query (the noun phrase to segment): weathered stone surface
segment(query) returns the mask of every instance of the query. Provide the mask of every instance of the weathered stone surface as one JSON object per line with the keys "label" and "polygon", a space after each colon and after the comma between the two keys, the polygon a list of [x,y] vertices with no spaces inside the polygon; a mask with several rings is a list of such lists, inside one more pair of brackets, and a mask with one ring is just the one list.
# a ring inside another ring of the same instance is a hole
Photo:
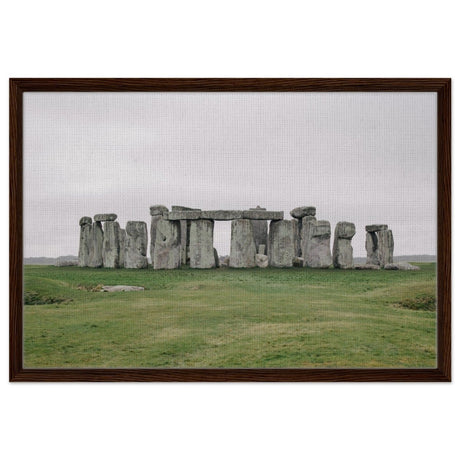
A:
{"label": "weathered stone surface", "polygon": [[73,256],[61,256],[56,259],[55,266],[59,267],[76,266],[79,264],[79,260],[77,257]]}
{"label": "weathered stone surface", "polygon": [[150,206],[150,215],[153,216],[162,215],[169,212],[167,211],[169,211],[167,207],[163,205],[152,205],[154,206]]}
{"label": "weathered stone surface", "polygon": [[163,215],[159,214],[158,214],[151,217],[150,238],[150,256],[152,264],[153,266],[156,238],[156,232],[157,226],[159,221],[163,220]]}
{"label": "weathered stone surface", "polygon": [[351,240],[356,233],[355,224],[348,222],[339,222],[336,226],[334,234],[333,253],[333,264],[335,268],[344,269],[353,269],[353,249],[351,244]]}
{"label": "weathered stone surface", "polygon": [[296,257],[300,257],[301,255],[301,236],[302,220],[296,219],[291,219],[292,222],[294,234],[294,252]]}
{"label": "weathered stone surface", "polygon": [[156,231],[156,237],[154,250],[153,265],[153,269],[174,269],[180,267],[181,261],[181,247],[180,222],[162,219],[157,222]]}
{"label": "weathered stone surface", "polygon": [[335,235],[337,238],[348,239],[352,239],[356,232],[356,228],[354,224],[354,223],[347,222],[341,221],[343,222],[338,222],[335,229]]}
{"label": "weathered stone surface", "polygon": [[107,213],[105,214],[96,214],[94,217],[94,221],[97,222],[114,221],[117,219],[117,215],[113,213]]}
{"label": "weathered stone surface", "polygon": [[92,223],[92,218],[87,216],[85,216],[80,219],[79,224],[80,226],[87,225],[91,225]]}
{"label": "weathered stone surface", "polygon": [[279,221],[271,221],[270,226],[267,251],[269,260],[269,265],[272,267],[293,267],[293,260],[295,256],[295,222],[288,220],[281,220]]}
{"label": "weathered stone surface", "polygon": [[126,234],[126,230],[120,228],[119,233],[119,243],[120,247],[119,260],[119,267],[121,268],[125,267],[125,248]]}
{"label": "weathered stone surface", "polygon": [[402,270],[415,271],[420,270],[420,267],[411,264],[407,262],[400,262],[398,263],[391,263],[384,266],[385,271],[386,270]]}
{"label": "weathered stone surface", "polygon": [[137,286],[121,285],[116,285],[112,286],[102,286],[101,291],[102,292],[126,292],[139,291],[143,291],[144,287]]}
{"label": "weathered stone surface", "polygon": [[[267,221],[261,220],[251,220],[252,225],[253,227],[254,239],[257,251],[257,253],[262,254],[266,254],[266,251],[268,239],[268,225]],[[266,208],[261,208],[259,205],[255,208],[250,208],[249,211],[266,211]],[[261,252],[261,246],[263,246],[263,252]]]}
{"label": "weathered stone surface", "polygon": [[218,268],[220,267],[220,263],[218,253],[216,248],[213,248],[214,257],[215,263],[215,267]]}
{"label": "weathered stone surface", "polygon": [[239,219],[243,218],[243,211],[233,210],[212,210],[210,211],[202,211],[201,216],[204,219],[208,219],[221,221],[225,221]]}
{"label": "weathered stone surface", "polygon": [[261,254],[256,254],[256,260],[255,258],[256,264],[259,268],[267,268],[269,260],[267,255]]}
{"label": "weathered stone surface", "polygon": [[357,270],[380,270],[381,267],[379,265],[371,264],[355,264],[354,267]]}
{"label": "weathered stone surface", "polygon": [[167,220],[194,220],[201,219],[202,215],[202,211],[197,210],[194,210],[190,211],[173,211],[164,214],[164,218]]}
{"label": "weathered stone surface", "polygon": [[307,216],[315,216],[316,214],[316,207],[308,206],[303,206],[301,207],[297,207],[290,211],[290,215],[295,218],[300,219]]}
{"label": "weathered stone surface", "polygon": [[80,220],[80,238],[79,242],[78,265],[81,267],[85,267],[89,266],[92,255],[93,246],[92,223],[91,225],[92,219],[87,217],[82,217]]}
{"label": "weathered stone surface", "polygon": [[104,224],[103,249],[102,250],[103,266],[106,268],[119,268],[120,240],[119,234],[120,230],[119,222],[110,221],[106,221]]}
{"label": "weathered stone surface", "polygon": [[181,247],[181,265],[186,265],[189,261],[189,256],[190,234],[190,228],[189,221],[185,220],[180,220],[180,235],[181,239],[180,243]]}
{"label": "weathered stone surface", "polygon": [[334,238],[333,249],[333,264],[335,268],[342,269],[353,269],[353,250],[350,239]]}
{"label": "weathered stone surface", "polygon": [[214,222],[211,220],[199,219],[201,220],[195,220],[191,222],[190,231],[190,268],[199,268],[203,269],[215,267],[215,261],[213,243],[213,236]]}
{"label": "weathered stone surface", "polygon": [[200,211],[201,209],[187,207],[185,206],[184,206],[175,205],[171,206],[171,211],[190,211],[194,210],[196,211]]}
{"label": "weathered stone surface", "polygon": [[380,230],[382,231],[371,232],[367,232],[366,237],[366,243],[367,259],[365,263],[378,265],[384,267],[385,265],[393,263],[393,258],[394,242],[392,232],[391,230]]}
{"label": "weathered stone surface", "polygon": [[296,267],[303,267],[304,265],[304,259],[301,257],[294,257],[293,262],[293,266]]}
{"label": "weathered stone surface", "polygon": [[220,266],[221,267],[228,267],[229,265],[229,260],[230,260],[229,256],[224,256],[219,258]]}
{"label": "weathered stone surface", "polygon": [[243,219],[262,220],[282,220],[284,217],[284,212],[282,211],[276,212],[278,211],[255,210],[244,210],[243,213]]}
{"label": "weathered stone surface", "polygon": [[330,238],[331,234],[330,223],[327,221],[317,221],[308,216],[302,219],[302,257],[304,260],[304,264],[306,267],[317,268],[328,268],[332,263],[332,259],[330,247]]}
{"label": "weathered stone surface", "polygon": [[147,242],[148,236],[146,223],[141,221],[128,221],[126,225],[125,252],[125,268],[130,269],[140,269],[147,268],[148,264],[146,255],[147,251]]}
{"label": "weathered stone surface", "polygon": [[374,224],[372,225],[367,225],[365,228],[367,233],[368,232],[374,232],[378,231],[387,230],[388,229],[388,225],[378,224]]}
{"label": "weathered stone surface", "polygon": [[103,231],[101,222],[97,221],[92,224],[92,228],[91,232],[92,238],[91,251],[90,258],[88,266],[93,268],[97,268],[102,267],[103,263],[102,253],[103,245]]}
{"label": "weathered stone surface", "polygon": [[[253,226],[254,241],[257,249],[260,250],[262,245],[265,252],[267,244],[268,234],[268,225],[267,221],[259,220],[251,220],[252,228]],[[262,254],[266,254],[264,251]]]}
{"label": "weathered stone surface", "polygon": [[232,221],[231,228],[231,248],[229,264],[230,267],[237,268],[254,267],[256,264],[255,260],[256,252],[256,247],[254,241],[253,229],[252,224],[249,219],[238,219]]}

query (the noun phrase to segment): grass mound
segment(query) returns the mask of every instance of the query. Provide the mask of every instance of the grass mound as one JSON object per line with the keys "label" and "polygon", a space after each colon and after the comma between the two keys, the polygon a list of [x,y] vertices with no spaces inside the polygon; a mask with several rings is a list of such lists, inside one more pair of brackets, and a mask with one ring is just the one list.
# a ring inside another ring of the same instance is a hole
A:
{"label": "grass mound", "polygon": [[39,305],[62,304],[66,304],[72,301],[72,299],[57,296],[40,294],[35,291],[28,291],[26,290],[24,294],[24,305]]}
{"label": "grass mound", "polygon": [[411,310],[428,311],[436,311],[436,296],[429,294],[420,294],[411,299],[407,299],[398,303],[397,306],[407,309]]}

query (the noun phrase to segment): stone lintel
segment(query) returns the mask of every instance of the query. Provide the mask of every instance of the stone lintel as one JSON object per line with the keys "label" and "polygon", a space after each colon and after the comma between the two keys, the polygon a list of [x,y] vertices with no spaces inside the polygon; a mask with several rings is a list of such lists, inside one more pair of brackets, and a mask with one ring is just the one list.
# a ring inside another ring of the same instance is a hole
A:
{"label": "stone lintel", "polygon": [[171,206],[171,211],[200,211],[202,210],[197,208],[193,208],[182,206],[175,205]]}
{"label": "stone lintel", "polygon": [[220,220],[226,221],[227,220],[245,219],[260,220],[283,220],[284,215],[284,211],[245,210],[247,211],[227,210],[201,211],[196,210],[189,211],[172,211],[164,215],[164,218],[168,220],[195,220],[199,219]]}
{"label": "stone lintel", "polygon": [[94,220],[95,222],[114,221],[117,219],[117,215],[113,213],[108,213],[106,214],[97,214],[94,216]]}
{"label": "stone lintel", "polygon": [[388,229],[388,225],[378,224],[374,224],[372,225],[367,225],[365,228],[367,232],[374,232],[386,230]]}
{"label": "stone lintel", "polygon": [[201,219],[202,212],[200,211],[172,211],[164,214],[164,218],[167,220],[194,220]]}
{"label": "stone lintel", "polygon": [[255,210],[247,210],[243,212],[243,219],[262,220],[284,220],[284,211],[275,211]]}
{"label": "stone lintel", "polygon": [[210,211],[202,211],[201,215],[203,219],[208,219],[212,220],[225,221],[239,219],[243,218],[243,211],[233,210],[212,210]]}
{"label": "stone lintel", "polygon": [[316,207],[310,206],[303,206],[301,207],[297,207],[290,211],[290,214],[292,217],[300,219],[307,216],[315,216],[316,214]]}

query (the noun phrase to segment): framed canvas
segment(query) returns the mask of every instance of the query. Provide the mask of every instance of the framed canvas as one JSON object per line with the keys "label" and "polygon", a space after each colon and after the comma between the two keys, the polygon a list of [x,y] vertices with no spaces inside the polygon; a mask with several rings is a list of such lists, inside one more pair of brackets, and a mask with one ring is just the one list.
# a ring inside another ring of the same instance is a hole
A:
{"label": "framed canvas", "polygon": [[10,381],[451,381],[451,174],[450,165],[451,117],[451,79],[213,79],[10,79]]}

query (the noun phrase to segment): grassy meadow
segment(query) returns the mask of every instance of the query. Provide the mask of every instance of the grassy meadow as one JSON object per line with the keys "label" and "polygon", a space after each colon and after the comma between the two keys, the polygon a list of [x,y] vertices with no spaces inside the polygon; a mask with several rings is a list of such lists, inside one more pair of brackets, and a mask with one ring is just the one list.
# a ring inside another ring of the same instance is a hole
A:
{"label": "grassy meadow", "polygon": [[[436,314],[435,307],[436,267],[434,263],[419,264],[421,271],[386,271],[290,269],[228,269],[200,270],[185,269],[167,271],[94,269],[74,267],[24,266],[25,301],[24,314],[24,368],[152,367],[172,368],[195,367],[206,368],[297,367],[352,368],[375,367],[409,368],[436,367]],[[146,291],[109,293],[97,291],[97,285],[143,285]]]}

